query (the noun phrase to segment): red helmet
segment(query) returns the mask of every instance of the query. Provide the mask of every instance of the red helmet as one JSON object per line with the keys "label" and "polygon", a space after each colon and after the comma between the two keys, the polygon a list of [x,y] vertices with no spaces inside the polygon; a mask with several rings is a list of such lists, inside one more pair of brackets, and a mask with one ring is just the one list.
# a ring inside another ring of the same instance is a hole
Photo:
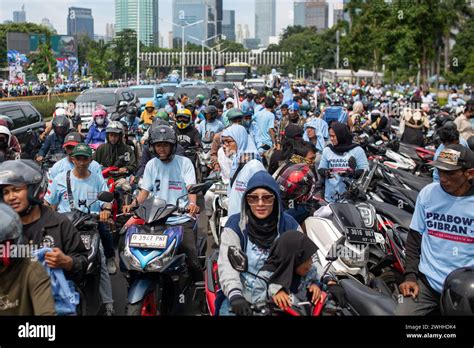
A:
{"label": "red helmet", "polygon": [[277,181],[279,185],[283,201],[295,200],[302,199],[311,192],[313,186],[316,182],[316,179],[309,165],[301,163],[297,164],[292,164],[283,169],[278,176]]}
{"label": "red helmet", "polygon": [[107,117],[107,111],[103,109],[99,109],[95,110],[92,114],[92,116],[95,120],[96,117],[105,117],[103,118]]}

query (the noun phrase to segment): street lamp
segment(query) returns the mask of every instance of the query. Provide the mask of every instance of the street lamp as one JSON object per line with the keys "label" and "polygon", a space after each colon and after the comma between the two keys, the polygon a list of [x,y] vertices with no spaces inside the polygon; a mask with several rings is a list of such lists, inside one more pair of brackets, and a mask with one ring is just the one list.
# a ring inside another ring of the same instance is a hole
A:
{"label": "street lamp", "polygon": [[182,77],[182,81],[184,81],[185,75],[184,53],[184,38],[185,38],[184,34],[184,30],[189,27],[204,22],[204,20],[202,20],[192,23],[185,25],[177,24],[173,22],[167,20],[160,17],[159,19],[163,21],[181,28],[182,32]]}
{"label": "street lamp", "polygon": [[140,21],[140,1],[137,1],[137,71],[136,73],[137,81],[136,83],[138,87],[140,83],[140,73],[139,75],[140,67]]}
{"label": "street lamp", "polygon": [[204,81],[204,47],[205,47],[204,43],[207,41],[211,40],[220,36],[222,34],[219,34],[204,40],[201,40],[193,36],[188,35],[188,37],[194,40],[201,42],[202,49],[202,53],[201,57],[202,61],[202,78]]}

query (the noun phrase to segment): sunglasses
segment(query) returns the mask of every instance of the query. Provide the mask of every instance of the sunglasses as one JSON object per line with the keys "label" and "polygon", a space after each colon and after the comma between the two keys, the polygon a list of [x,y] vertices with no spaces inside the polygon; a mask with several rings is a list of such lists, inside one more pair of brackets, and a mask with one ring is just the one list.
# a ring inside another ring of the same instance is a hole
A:
{"label": "sunglasses", "polygon": [[264,206],[265,205],[273,205],[275,198],[276,197],[272,194],[265,194],[260,196],[258,195],[248,195],[246,196],[247,202],[250,205],[258,205],[261,200]]}
{"label": "sunglasses", "polygon": [[222,143],[226,146],[228,146],[233,143],[235,143],[235,141],[233,140],[224,140]]}

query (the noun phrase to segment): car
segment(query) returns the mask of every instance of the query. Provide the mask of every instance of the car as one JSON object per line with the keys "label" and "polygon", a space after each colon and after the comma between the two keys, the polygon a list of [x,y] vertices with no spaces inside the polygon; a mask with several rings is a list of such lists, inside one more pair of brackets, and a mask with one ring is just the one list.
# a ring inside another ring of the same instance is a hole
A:
{"label": "car", "polygon": [[258,91],[259,92],[263,92],[265,88],[266,84],[264,79],[247,79],[245,82],[245,87],[248,89],[254,89]]}
{"label": "car", "polygon": [[22,153],[21,157],[27,159],[35,155],[30,152],[36,150],[33,148],[29,149],[32,145],[32,141],[35,141],[34,136],[43,132],[45,127],[45,123],[43,117],[34,106],[27,102],[18,102],[16,101],[12,102],[0,102],[0,115],[7,115],[13,120],[13,128],[10,132],[17,137],[22,149]]}
{"label": "car", "polygon": [[153,101],[155,108],[160,108],[165,106],[161,104],[164,102],[159,99],[163,99],[163,95],[158,85],[140,85],[138,86],[132,86],[130,87],[137,96],[140,102],[141,106],[141,112],[143,112],[145,108],[145,104],[149,101]]}
{"label": "car", "polygon": [[92,112],[95,111],[98,104],[103,105],[107,111],[110,119],[114,120],[119,118],[121,113],[129,106],[135,106],[139,111],[141,107],[139,99],[133,90],[129,88],[93,88],[83,91],[76,99],[76,111],[81,115],[82,130],[87,131],[92,118]]}
{"label": "car", "polygon": [[181,82],[178,87],[181,88],[192,86],[203,86],[207,85],[207,82],[202,80],[185,80]]}
{"label": "car", "polygon": [[207,104],[211,94],[210,95],[211,90],[206,86],[190,86],[186,87],[181,87],[177,88],[174,95],[177,100],[182,94],[186,94],[191,102],[195,100],[196,96],[200,94],[204,96],[206,98],[205,99],[204,103]]}

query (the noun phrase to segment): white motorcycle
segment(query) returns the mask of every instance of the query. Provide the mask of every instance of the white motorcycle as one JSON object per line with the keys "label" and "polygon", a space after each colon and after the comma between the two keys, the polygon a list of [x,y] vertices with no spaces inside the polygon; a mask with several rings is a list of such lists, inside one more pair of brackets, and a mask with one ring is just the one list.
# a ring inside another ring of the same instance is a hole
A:
{"label": "white motorcycle", "polygon": [[229,199],[227,195],[227,184],[221,182],[217,182],[211,187],[210,191],[214,193],[214,197],[212,205],[213,209],[213,213],[209,220],[209,224],[214,241],[216,245],[220,245],[220,237],[228,218],[227,214],[228,210],[228,201]]}

